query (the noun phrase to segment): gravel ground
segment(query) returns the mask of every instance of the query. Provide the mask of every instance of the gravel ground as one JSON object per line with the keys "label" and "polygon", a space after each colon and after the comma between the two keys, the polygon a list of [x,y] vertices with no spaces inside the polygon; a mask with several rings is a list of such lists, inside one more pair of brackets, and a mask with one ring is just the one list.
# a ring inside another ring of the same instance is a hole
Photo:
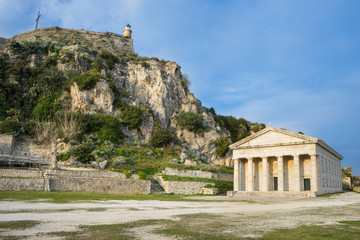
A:
{"label": "gravel ground", "polygon": [[[224,229],[229,233],[243,236],[256,237],[278,228],[293,228],[301,225],[322,224],[335,224],[339,221],[346,220],[360,220],[360,194],[350,192],[323,198],[308,198],[240,197],[199,197],[205,200],[224,200],[222,201],[182,202],[170,201],[159,201],[149,200],[145,201],[125,200],[93,201],[65,203],[60,204],[37,201],[0,201],[0,221],[11,221],[30,220],[42,222],[34,227],[23,230],[8,230],[0,232],[0,236],[19,236],[23,239],[41,239],[40,234],[60,231],[77,231],[80,225],[93,225],[122,223],[148,219],[157,219],[180,220],[179,215],[206,213],[216,215],[216,221],[220,221],[226,226]],[[139,230],[133,229],[139,239],[170,239],[165,236],[156,235],[151,231],[162,226],[151,225]],[[211,217],[202,219],[199,227],[210,224],[215,220]],[[62,239],[58,237],[44,236],[43,239]]]}

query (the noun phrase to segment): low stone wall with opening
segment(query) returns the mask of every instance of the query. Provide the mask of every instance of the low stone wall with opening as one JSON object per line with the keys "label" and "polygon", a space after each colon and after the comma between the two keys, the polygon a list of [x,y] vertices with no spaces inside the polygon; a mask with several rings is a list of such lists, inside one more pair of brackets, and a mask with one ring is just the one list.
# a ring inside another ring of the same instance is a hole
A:
{"label": "low stone wall with opening", "polygon": [[210,194],[214,195],[217,192],[216,188],[207,188],[204,186],[208,186],[212,185],[214,187],[215,183],[199,182],[178,181],[164,181],[162,177],[159,175],[156,179],[162,187],[166,193],[179,194],[187,195],[202,194]]}

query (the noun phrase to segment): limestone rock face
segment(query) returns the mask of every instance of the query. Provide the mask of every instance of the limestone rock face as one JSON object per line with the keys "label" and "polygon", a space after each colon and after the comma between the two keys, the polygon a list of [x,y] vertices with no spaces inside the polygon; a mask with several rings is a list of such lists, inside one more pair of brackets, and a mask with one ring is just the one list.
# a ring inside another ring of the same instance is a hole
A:
{"label": "limestone rock face", "polygon": [[[128,94],[123,94],[122,101],[126,102],[130,105],[151,109],[151,114],[144,114],[146,115],[140,129],[131,131],[124,129],[126,135],[133,139],[137,139],[142,142],[147,142],[151,136],[155,121],[158,121],[160,127],[167,128],[175,132],[177,136],[185,146],[183,150],[193,152],[193,157],[209,162],[216,160],[215,153],[215,143],[217,138],[221,136],[228,136],[229,134],[221,129],[216,123],[212,114],[207,112],[206,108],[202,107],[201,103],[183,84],[181,80],[182,76],[179,66],[173,62],[166,62],[154,60],[150,60],[143,64],[130,63],[125,66],[117,65],[113,72],[113,77],[116,81],[117,87]],[[203,115],[203,124],[208,130],[201,134],[197,134],[184,130],[177,126],[177,114],[182,111],[200,113]]]}
{"label": "limestone rock face", "polygon": [[[213,115],[205,110],[201,103],[183,84],[181,80],[182,76],[179,66],[173,62],[167,62],[155,60],[149,60],[145,63],[130,63],[121,65],[117,64],[112,72],[112,76],[115,81],[115,84],[121,93],[121,101],[126,102],[128,105],[140,107],[143,111],[143,120],[141,126],[133,131],[124,126],[122,130],[127,137],[127,141],[132,141],[137,140],[141,143],[147,143],[151,137],[156,121],[160,128],[168,128],[174,132],[182,143],[183,152],[188,152],[191,157],[208,162],[213,162],[216,160],[215,151],[215,143],[217,138],[221,136],[228,136],[228,133],[221,129],[214,120]],[[74,83],[71,88],[72,109],[87,113],[92,113],[99,112],[121,117],[120,111],[113,105],[114,99],[114,95],[105,80],[101,80],[96,85],[94,89],[84,91],[80,91],[78,86]],[[203,124],[207,130],[200,134],[196,134],[187,130],[182,129],[177,126],[177,114],[182,111],[199,113],[203,115]]]}
{"label": "limestone rock face", "polygon": [[93,89],[89,90],[81,91],[75,82],[71,87],[72,107],[74,110],[78,110],[85,113],[92,113],[101,112],[109,114],[112,114],[114,109],[113,106],[114,97],[113,93],[109,87],[105,80],[100,80]]}

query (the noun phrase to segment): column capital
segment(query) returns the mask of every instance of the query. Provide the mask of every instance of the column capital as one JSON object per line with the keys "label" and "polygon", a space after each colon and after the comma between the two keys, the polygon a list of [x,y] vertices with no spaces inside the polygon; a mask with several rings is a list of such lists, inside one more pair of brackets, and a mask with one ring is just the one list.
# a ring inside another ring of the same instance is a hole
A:
{"label": "column capital", "polygon": [[282,155],[280,156],[276,156],[277,159],[282,158],[283,160],[284,156]]}
{"label": "column capital", "polygon": [[263,156],[259,158],[263,159],[267,159],[269,157],[267,156]]}
{"label": "column capital", "polygon": [[311,158],[312,157],[319,157],[319,154],[309,154]]}

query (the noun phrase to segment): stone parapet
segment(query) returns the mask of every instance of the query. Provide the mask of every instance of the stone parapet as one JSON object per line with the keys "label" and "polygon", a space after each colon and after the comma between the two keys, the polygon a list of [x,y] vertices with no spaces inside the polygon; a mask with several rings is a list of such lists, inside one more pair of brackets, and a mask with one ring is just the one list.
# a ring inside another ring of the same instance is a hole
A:
{"label": "stone parapet", "polygon": [[28,170],[10,169],[0,169],[0,178],[42,178],[44,172],[39,170]]}

